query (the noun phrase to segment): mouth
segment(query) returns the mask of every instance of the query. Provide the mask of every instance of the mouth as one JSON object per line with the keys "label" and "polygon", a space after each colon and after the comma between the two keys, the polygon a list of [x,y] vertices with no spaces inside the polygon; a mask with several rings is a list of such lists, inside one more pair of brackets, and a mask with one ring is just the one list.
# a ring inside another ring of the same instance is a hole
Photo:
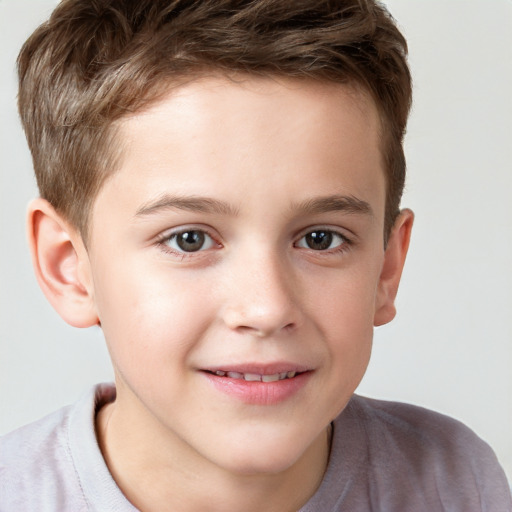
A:
{"label": "mouth", "polygon": [[261,405],[276,405],[289,399],[300,393],[310,380],[314,373],[313,369],[298,366],[291,364],[278,364],[276,365],[243,365],[227,368],[218,367],[201,370],[211,385],[224,395],[246,404]]}
{"label": "mouth", "polygon": [[266,383],[275,382],[287,379],[292,379],[297,375],[304,372],[291,371],[275,373],[271,374],[248,373],[244,373],[233,371],[215,370],[217,371],[208,371],[206,372],[219,377],[226,377],[237,380],[243,380],[249,382],[264,382]]}

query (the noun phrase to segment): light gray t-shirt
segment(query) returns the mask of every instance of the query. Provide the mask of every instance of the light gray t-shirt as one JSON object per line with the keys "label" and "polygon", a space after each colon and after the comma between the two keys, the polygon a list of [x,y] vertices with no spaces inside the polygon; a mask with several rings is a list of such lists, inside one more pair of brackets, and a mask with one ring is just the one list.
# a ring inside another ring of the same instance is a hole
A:
{"label": "light gray t-shirt", "polygon": [[[428,410],[404,404],[380,401],[354,396],[343,412],[334,422],[333,440],[329,464],[321,486],[300,512],[512,512],[512,502],[506,478],[491,448],[459,422]],[[109,472],[100,451],[95,434],[94,419],[97,410],[104,404],[115,399],[115,388],[111,385],[98,385],[78,402],[0,439],[0,512],[132,512],[136,511],[120,491]]]}

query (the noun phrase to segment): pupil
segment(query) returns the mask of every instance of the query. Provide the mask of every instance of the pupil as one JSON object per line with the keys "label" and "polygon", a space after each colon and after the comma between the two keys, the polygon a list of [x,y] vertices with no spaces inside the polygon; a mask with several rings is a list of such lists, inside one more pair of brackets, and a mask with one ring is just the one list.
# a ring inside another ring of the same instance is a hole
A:
{"label": "pupil", "polygon": [[317,232],[312,232],[306,235],[306,242],[309,248],[316,250],[324,250],[330,247],[333,237],[332,233],[325,231],[319,231]]}
{"label": "pupil", "polygon": [[203,247],[205,237],[204,233],[197,231],[191,231],[182,233],[177,236],[177,243],[180,248],[185,251],[190,252],[194,252],[199,250]]}

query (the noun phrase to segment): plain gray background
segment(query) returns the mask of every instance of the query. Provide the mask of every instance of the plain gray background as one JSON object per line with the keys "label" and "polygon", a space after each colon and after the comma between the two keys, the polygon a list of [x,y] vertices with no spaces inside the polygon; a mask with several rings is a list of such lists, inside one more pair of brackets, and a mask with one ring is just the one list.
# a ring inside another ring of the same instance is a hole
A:
{"label": "plain gray background", "polygon": [[[493,446],[512,481],[512,157],[512,2],[508,0],[390,0],[386,2],[408,39],[415,86],[415,100],[406,143],[409,175],[404,204],[416,211],[416,221],[410,253],[398,300],[398,318],[390,325],[377,329],[373,358],[359,392],[375,397],[411,402],[429,407],[462,419]],[[53,0],[0,0],[0,434],[76,400],[92,383],[113,378],[100,329],[80,330],[68,327],[47,304],[33,276],[24,234],[26,204],[36,194],[30,157],[16,113],[14,61],[22,43],[57,3]]]}

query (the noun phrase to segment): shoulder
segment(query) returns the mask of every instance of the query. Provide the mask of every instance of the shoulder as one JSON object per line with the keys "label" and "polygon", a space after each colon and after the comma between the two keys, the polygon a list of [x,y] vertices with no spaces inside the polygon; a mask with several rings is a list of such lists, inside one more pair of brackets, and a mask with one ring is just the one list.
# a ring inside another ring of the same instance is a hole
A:
{"label": "shoulder", "polygon": [[13,462],[18,463],[26,460],[25,457],[28,452],[33,456],[41,453],[44,449],[46,444],[51,440],[58,444],[62,442],[62,432],[65,431],[65,426],[67,422],[70,405],[54,412],[43,418],[34,422],[19,428],[1,437],[0,438],[0,467],[4,468],[7,463]]}
{"label": "shoulder", "polygon": [[487,443],[482,440],[469,428],[458,420],[437,412],[422,407],[404,403],[379,400],[356,396],[349,403],[346,412],[347,416],[353,416],[357,418],[360,425],[364,427],[369,443],[385,451],[393,448],[407,453],[416,454],[421,453],[429,459],[448,459],[453,461],[454,456],[471,459],[478,458],[480,468],[486,460],[492,465],[497,464],[495,455]]}
{"label": "shoulder", "polygon": [[92,389],[78,402],[72,406],[67,406],[33,423],[18,429],[0,438],[0,510],[5,511],[39,511],[54,510],[79,512],[88,509],[76,460],[76,451],[77,437],[86,450],[90,450],[89,441],[95,439],[93,418],[96,398],[101,389],[97,387]]}
{"label": "shoulder", "polygon": [[[74,470],[70,453],[67,433],[71,408],[68,406],[38,421],[18,429],[0,438],[0,508],[7,511],[22,510],[34,510],[38,501],[41,509],[45,511],[45,506],[43,496],[59,495],[58,488],[67,488],[74,483]],[[75,499],[74,507],[78,510],[85,510]]]}
{"label": "shoulder", "polygon": [[[499,512],[512,512],[512,503],[508,483],[492,449],[469,428],[455,419],[421,407],[401,403],[384,401],[354,396],[340,416],[334,421],[334,434],[330,465],[334,467],[336,486],[344,486],[347,503],[352,499],[359,504],[363,499],[368,507],[360,510],[394,510],[438,511],[453,510]],[[352,510],[359,510],[355,504]]]}
{"label": "shoulder", "polygon": [[471,441],[470,446],[474,443],[481,448],[488,449],[487,445],[470,429],[458,420],[437,412],[418,406],[404,403],[372,399],[355,395],[347,406],[346,414],[356,416],[364,425],[369,434],[373,434],[377,432],[391,436],[397,436],[405,442],[409,440],[423,445],[427,445],[431,448],[430,444],[438,445],[461,445],[461,448],[470,448],[466,441]]}

